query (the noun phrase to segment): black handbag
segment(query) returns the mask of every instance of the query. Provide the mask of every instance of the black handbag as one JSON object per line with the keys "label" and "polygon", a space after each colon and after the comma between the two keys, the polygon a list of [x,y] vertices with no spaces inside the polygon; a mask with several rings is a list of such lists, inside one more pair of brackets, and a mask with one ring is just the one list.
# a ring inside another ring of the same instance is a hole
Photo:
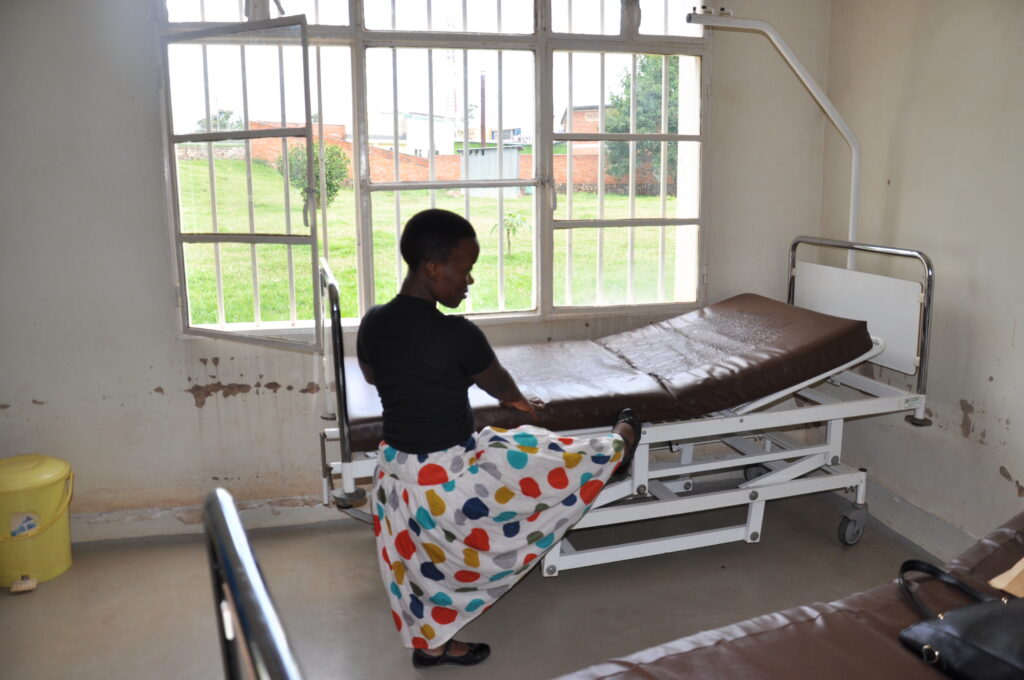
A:
{"label": "black handbag", "polygon": [[[949,676],[962,680],[1021,680],[1024,676],[1024,599],[1008,597],[999,599],[983,593],[938,567],[920,560],[908,560],[901,566],[898,579],[901,591],[924,619],[899,632],[899,639],[906,646],[921,656],[924,661]],[[912,591],[904,574],[913,571],[922,572],[956,588],[978,602],[938,614],[923,605]]]}

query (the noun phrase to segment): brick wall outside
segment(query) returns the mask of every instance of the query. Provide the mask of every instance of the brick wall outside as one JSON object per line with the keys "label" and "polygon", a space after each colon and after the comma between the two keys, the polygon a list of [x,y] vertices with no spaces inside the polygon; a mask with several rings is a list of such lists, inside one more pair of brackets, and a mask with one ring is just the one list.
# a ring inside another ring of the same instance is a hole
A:
{"label": "brick wall outside", "polygon": [[[597,176],[598,156],[587,153],[573,155],[574,189],[578,191],[597,191]],[[370,148],[370,160],[371,182],[394,182],[394,156],[392,151],[374,146]],[[429,179],[429,159],[409,154],[399,154],[399,181],[424,181]],[[435,167],[436,179],[444,181],[461,179],[461,155],[435,155]],[[274,165],[281,154],[281,139],[255,139],[251,142],[253,158]],[[351,162],[353,154],[352,142],[345,141],[346,131],[344,125],[324,125],[325,144],[338,146]],[[640,193],[656,192],[658,183],[650,165],[646,164],[637,168],[637,181]],[[553,156],[553,166],[556,188],[564,192],[567,182],[567,156],[563,154]],[[629,190],[626,178],[605,174],[605,190],[610,193],[625,193]],[[520,178],[530,177],[532,172],[533,154],[519,154]],[[251,121],[252,129],[269,129],[278,125]],[[288,138],[289,146],[300,144],[301,140]]]}

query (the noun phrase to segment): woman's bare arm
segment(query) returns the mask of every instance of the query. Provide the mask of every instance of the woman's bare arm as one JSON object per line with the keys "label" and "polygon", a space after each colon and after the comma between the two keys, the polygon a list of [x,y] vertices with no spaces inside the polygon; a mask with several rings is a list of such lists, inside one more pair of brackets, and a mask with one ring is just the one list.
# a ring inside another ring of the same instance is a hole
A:
{"label": "woman's bare arm", "polygon": [[542,406],[539,402],[528,400],[522,393],[512,377],[496,358],[481,372],[470,377],[483,390],[498,400],[504,406],[529,413],[535,418],[537,417],[536,410]]}

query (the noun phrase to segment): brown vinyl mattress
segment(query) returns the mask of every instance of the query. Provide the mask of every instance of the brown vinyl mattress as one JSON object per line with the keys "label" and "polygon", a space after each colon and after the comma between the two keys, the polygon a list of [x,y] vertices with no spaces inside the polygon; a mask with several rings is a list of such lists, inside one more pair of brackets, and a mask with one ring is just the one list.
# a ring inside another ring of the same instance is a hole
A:
{"label": "brown vinyl mattress", "polygon": [[[494,351],[527,396],[538,398],[545,404],[534,424],[558,431],[611,425],[622,408],[631,406],[645,422],[685,420],[733,407],[774,393],[828,371],[869,351],[873,345],[865,323],[816,313],[753,294],[742,294],[678,317],[598,339],[500,347]],[[366,383],[354,357],[344,359],[352,450],[376,450],[381,436],[381,405],[374,387]],[[492,397],[473,385],[469,394],[478,428],[490,425],[510,427],[525,423],[524,414],[500,407]]]}

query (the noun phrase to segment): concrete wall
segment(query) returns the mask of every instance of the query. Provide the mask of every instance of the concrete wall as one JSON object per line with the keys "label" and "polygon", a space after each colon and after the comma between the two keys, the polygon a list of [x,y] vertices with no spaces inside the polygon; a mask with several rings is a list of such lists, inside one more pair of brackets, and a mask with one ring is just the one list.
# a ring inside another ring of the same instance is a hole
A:
{"label": "concrete wall", "polygon": [[[704,211],[708,221],[705,245],[708,253],[708,301],[714,301],[751,290],[783,301],[786,296],[788,244],[796,235],[820,233],[824,115],[766,37],[751,32],[718,30],[713,37],[711,105],[707,114],[710,137],[704,165],[706,192]],[[748,0],[727,5],[737,16],[763,19],[774,26],[823,88],[827,81],[829,10],[827,3],[816,0],[793,0],[774,2]]]}
{"label": "concrete wall", "polygon": [[[848,457],[868,467],[875,491],[873,513],[943,555],[963,545],[951,528],[976,538],[1024,507],[1024,435],[1020,421],[1022,366],[1016,336],[1024,301],[1024,270],[1021,266],[1024,159],[1024,5],[1016,0],[983,0],[967,4],[946,0],[832,1],[828,81],[830,94],[862,142],[864,159],[860,230],[862,240],[923,250],[934,259],[937,279],[935,322],[927,401],[935,425],[925,429],[910,428],[899,417],[861,422],[849,428]],[[827,234],[845,238],[850,156],[836,134],[827,134],[823,218]]]}
{"label": "concrete wall", "polygon": [[[0,172],[0,456],[37,451],[69,460],[77,474],[72,527],[75,540],[199,530],[197,505],[212,486],[223,485],[250,507],[247,525],[335,518],[336,511],[314,505],[319,492],[318,433],[321,394],[307,388],[316,375],[311,357],[177,336],[171,240],[166,216],[161,113],[157,83],[159,47],[155,0],[50,1],[6,4],[0,28],[0,146],[4,151]],[[715,37],[711,67],[714,75],[706,165],[710,300],[748,289],[783,296],[786,243],[795,233],[814,232],[820,212],[823,121],[815,108],[763,38],[740,34]],[[749,0],[735,5],[738,14],[764,17],[779,26],[816,75],[825,75],[829,5],[815,0]],[[517,323],[487,329],[496,343],[604,334],[647,319],[621,316],[529,325]]]}

